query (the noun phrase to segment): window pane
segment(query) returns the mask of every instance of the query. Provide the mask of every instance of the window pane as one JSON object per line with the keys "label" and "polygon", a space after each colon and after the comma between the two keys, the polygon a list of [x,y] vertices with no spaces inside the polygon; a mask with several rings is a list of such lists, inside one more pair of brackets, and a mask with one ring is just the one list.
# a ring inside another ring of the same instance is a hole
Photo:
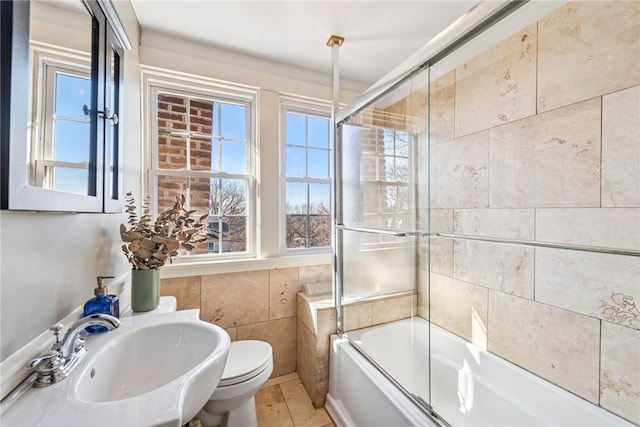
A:
{"label": "window pane", "polygon": [[286,140],[286,144],[291,145],[296,145],[305,146],[305,137],[306,133],[305,128],[305,116],[298,114],[288,112],[285,116],[285,124]]}
{"label": "window pane", "polygon": [[394,155],[395,153],[395,139],[394,130],[384,129],[383,134],[383,149],[385,154],[390,155]]}
{"label": "window pane", "polygon": [[312,178],[316,178],[327,179],[329,176],[329,151],[326,150],[308,149],[308,177]]}
{"label": "window pane", "polygon": [[222,207],[221,209],[222,191],[222,179],[211,179],[211,183],[210,187],[211,191],[211,215],[215,215],[217,216],[221,215]]}
{"label": "window pane", "polygon": [[83,106],[86,105],[89,109],[91,106],[91,82],[89,78],[64,74],[60,73],[56,73],[55,82],[55,115],[59,117],[76,118],[74,119],[88,120],[88,116],[83,113]]}
{"label": "window pane", "polygon": [[222,249],[222,245],[223,237],[222,233],[219,231],[223,229],[220,217],[213,217],[209,216],[209,224],[208,226],[210,235],[208,239],[208,253],[220,253]]}
{"label": "window pane", "polygon": [[199,216],[210,213],[211,203],[211,180],[208,178],[195,178],[191,177],[189,180],[189,210],[198,210],[194,215]]}
{"label": "window pane", "polygon": [[409,194],[407,186],[397,186],[397,190],[396,211],[400,212],[404,212],[408,211],[409,205]]}
{"label": "window pane", "polygon": [[226,221],[228,225],[229,232],[228,237],[228,247],[230,252],[246,252],[247,248],[247,217],[227,217]]}
{"label": "window pane", "polygon": [[307,216],[292,214],[286,216],[286,242],[287,248],[303,248],[307,247]]}
{"label": "window pane", "polygon": [[390,182],[395,181],[395,176],[394,157],[390,156],[385,156],[381,158],[384,172],[383,181]]}
{"label": "window pane", "polygon": [[395,146],[396,154],[397,156],[408,157],[408,148],[409,134],[406,132],[396,132]]}
{"label": "window pane", "polygon": [[396,158],[395,161],[396,166],[395,169],[395,180],[400,182],[407,183],[409,182],[409,167],[408,158]]}
{"label": "window pane", "polygon": [[309,238],[308,247],[321,247],[330,246],[330,216],[326,215],[320,216],[314,216],[310,218],[309,234]]}
{"label": "window pane", "polygon": [[213,102],[204,100],[191,99],[189,104],[190,110],[189,118],[190,124],[190,131],[203,134],[211,135],[213,127]]}
{"label": "window pane", "polygon": [[246,138],[246,107],[239,105],[222,103],[220,104],[221,112],[221,135],[226,138],[240,139],[245,140]]}
{"label": "window pane", "polygon": [[307,199],[307,183],[287,182],[286,185],[286,208],[287,214],[308,214]]}
{"label": "window pane", "polygon": [[221,214],[226,215],[246,215],[247,211],[247,182],[244,180],[235,180],[223,179],[222,182],[221,205]]}
{"label": "window pane", "polygon": [[247,252],[247,217],[215,217],[210,219],[209,224],[209,230],[214,237],[210,237],[208,243],[208,249],[210,253]]}
{"label": "window pane", "polygon": [[240,174],[246,174],[246,142],[222,141],[222,171],[227,173]]}
{"label": "window pane", "polygon": [[55,125],[54,151],[53,160],[59,161],[78,162],[89,162],[90,130],[90,123],[74,122],[63,120],[56,120]]}
{"label": "window pane", "polygon": [[176,196],[182,194],[186,195],[187,187],[187,178],[183,177],[163,176],[157,176],[158,194],[157,206],[158,212],[168,208],[172,207],[175,202]]}
{"label": "window pane", "polygon": [[213,135],[219,137],[221,136],[220,113],[220,103],[218,102],[214,102],[213,121]]}
{"label": "window pane", "polygon": [[309,116],[308,119],[308,146],[312,147],[316,147],[328,149],[329,147],[329,120],[325,118],[321,118]]}
{"label": "window pane", "polygon": [[187,136],[173,135],[164,134],[159,136],[158,141],[158,168],[169,170],[178,170],[187,168],[187,157],[186,153],[187,141]]}
{"label": "window pane", "polygon": [[65,168],[55,167],[53,170],[53,188],[54,190],[86,195],[88,190],[88,169]]}
{"label": "window pane", "polygon": [[186,126],[187,120],[186,112],[187,98],[181,96],[164,94],[160,93],[158,96],[158,134],[161,135],[164,133],[174,131],[183,132],[187,130]]}
{"label": "window pane", "polygon": [[[219,143],[217,140],[213,141],[209,138],[202,138],[192,137],[190,140],[190,169],[194,171],[217,171],[218,163],[218,149]],[[212,153],[212,143],[214,147],[214,151]]]}
{"label": "window pane", "polygon": [[381,207],[381,212],[394,212],[396,204],[397,196],[397,186],[386,185],[388,186],[381,186],[380,190],[382,199],[380,209]]}
{"label": "window pane", "polygon": [[309,214],[330,214],[330,184],[324,184],[311,183],[309,186]]}
{"label": "window pane", "polygon": [[212,142],[212,152],[211,154],[212,158],[211,162],[212,166],[211,171],[214,172],[220,172],[222,169],[221,165],[222,157],[221,147],[222,145],[220,140],[214,139]]}
{"label": "window pane", "polygon": [[290,147],[286,147],[286,176],[300,178],[306,176],[306,150],[303,148]]}

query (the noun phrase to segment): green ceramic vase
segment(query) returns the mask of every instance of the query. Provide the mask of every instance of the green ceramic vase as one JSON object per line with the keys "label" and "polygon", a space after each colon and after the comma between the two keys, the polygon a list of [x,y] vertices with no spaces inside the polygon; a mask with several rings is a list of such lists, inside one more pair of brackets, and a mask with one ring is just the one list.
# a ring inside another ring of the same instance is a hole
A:
{"label": "green ceramic vase", "polygon": [[155,309],[159,305],[160,291],[160,284],[159,269],[138,270],[134,269],[132,271],[131,294],[131,308],[133,312],[143,312]]}

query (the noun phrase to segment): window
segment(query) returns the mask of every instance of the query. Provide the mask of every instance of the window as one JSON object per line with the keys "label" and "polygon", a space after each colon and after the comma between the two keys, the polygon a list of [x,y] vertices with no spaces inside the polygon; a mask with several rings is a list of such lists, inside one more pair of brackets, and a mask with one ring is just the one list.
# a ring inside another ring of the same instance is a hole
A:
{"label": "window", "polygon": [[171,206],[177,194],[185,194],[188,209],[195,210],[194,215],[209,214],[209,229],[214,237],[196,247],[192,254],[228,255],[243,255],[253,254],[253,219],[254,181],[252,160],[254,145],[252,141],[250,121],[252,105],[251,99],[222,96],[212,92],[158,85],[151,88],[151,121],[153,144],[151,176],[150,184],[156,212]]}
{"label": "window", "polygon": [[285,107],[283,111],[284,133],[284,169],[285,181],[284,185],[285,217],[285,246],[287,250],[309,248],[325,248],[331,246],[331,171],[330,120],[326,114]]}
{"label": "window", "polygon": [[[413,202],[410,198],[410,190],[409,185],[411,181],[410,172],[409,155],[411,136],[407,131],[388,128],[372,128],[366,142],[363,146],[361,162],[361,179],[363,183],[363,218],[365,226],[393,229],[411,228],[410,207]],[[389,236],[370,234],[367,242],[375,244],[396,241]]]}
{"label": "window", "polygon": [[83,106],[91,104],[91,70],[89,58],[84,61],[74,58],[46,56],[36,50],[34,54],[34,64],[37,68],[39,88],[34,88],[35,93],[40,93],[44,95],[37,98],[38,105],[34,107],[34,123],[38,124],[33,135],[33,163],[35,167],[35,186],[79,194],[88,194],[91,141],[91,118],[83,112]]}

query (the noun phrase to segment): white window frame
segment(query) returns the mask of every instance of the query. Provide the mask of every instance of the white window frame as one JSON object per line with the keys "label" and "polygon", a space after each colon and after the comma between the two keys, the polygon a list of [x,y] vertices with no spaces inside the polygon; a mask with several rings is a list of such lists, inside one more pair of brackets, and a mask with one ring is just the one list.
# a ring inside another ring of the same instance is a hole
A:
{"label": "white window frame", "polygon": [[280,176],[280,236],[280,251],[284,255],[320,254],[331,253],[334,243],[334,239],[332,223],[333,201],[333,164],[334,148],[332,138],[329,136],[329,176],[328,180],[305,178],[296,179],[297,182],[317,183],[326,183],[330,185],[330,190],[329,237],[330,241],[329,246],[317,247],[293,248],[288,248],[286,240],[286,185],[287,181],[286,168],[286,125],[285,121],[286,113],[292,113],[320,117],[329,119],[329,132],[331,132],[331,103],[323,101],[291,96],[281,96],[280,121],[280,163],[281,167]]}
{"label": "white window frame", "polygon": [[[143,70],[143,112],[146,125],[144,130],[145,138],[144,151],[143,197],[149,197],[151,210],[156,216],[158,195],[156,177],[160,175],[168,176],[236,179],[247,179],[247,239],[245,252],[215,253],[192,255],[174,258],[174,263],[208,262],[210,261],[251,259],[256,257],[257,227],[257,167],[256,163],[257,157],[256,127],[257,89],[245,86],[228,84],[210,79],[175,73],[147,70]],[[229,174],[221,172],[174,170],[158,169],[157,95],[162,92],[176,93],[175,95],[209,99],[213,97],[216,101],[247,105],[247,174]],[[187,204],[190,199],[186,194]]]}

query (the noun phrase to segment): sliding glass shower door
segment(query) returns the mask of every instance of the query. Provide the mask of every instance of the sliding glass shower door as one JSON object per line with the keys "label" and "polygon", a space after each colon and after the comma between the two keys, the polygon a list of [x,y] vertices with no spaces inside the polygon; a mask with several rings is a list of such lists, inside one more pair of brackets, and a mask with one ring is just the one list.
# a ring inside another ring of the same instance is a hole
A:
{"label": "sliding glass shower door", "polygon": [[[428,256],[428,169],[427,100],[429,78],[427,69],[401,84],[391,93],[377,100],[370,106],[339,125],[341,168],[338,172],[341,198],[338,208],[339,279],[341,293],[339,310],[340,328],[395,383],[427,409],[429,401],[429,378],[428,277],[427,270],[420,268],[420,259]],[[398,322],[393,330],[385,330],[393,322]]]}

